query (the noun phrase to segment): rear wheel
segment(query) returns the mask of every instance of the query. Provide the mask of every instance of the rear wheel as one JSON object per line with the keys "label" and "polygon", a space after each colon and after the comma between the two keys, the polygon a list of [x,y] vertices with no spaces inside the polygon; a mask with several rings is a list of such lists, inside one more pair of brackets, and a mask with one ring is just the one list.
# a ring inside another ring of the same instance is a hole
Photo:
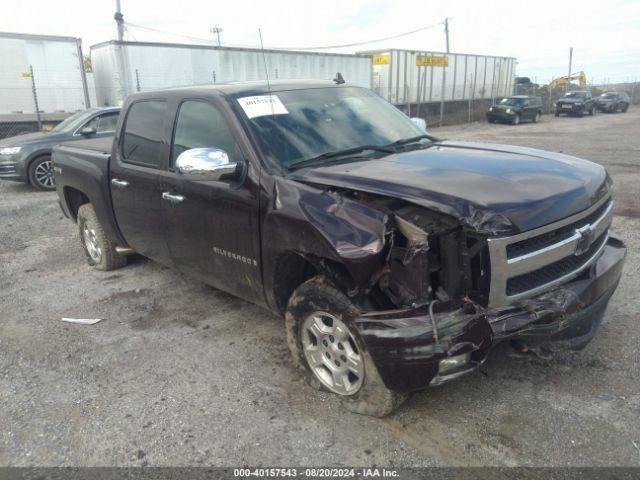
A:
{"label": "rear wheel", "polygon": [[40,190],[46,191],[50,191],[55,189],[52,160],[48,154],[34,159],[29,166],[28,174],[31,185]]}
{"label": "rear wheel", "polygon": [[304,283],[295,290],[289,301],[285,317],[287,340],[295,365],[309,384],[315,388],[337,394],[346,408],[357,413],[381,417],[387,415],[403,402],[407,395],[389,389],[384,384],[373,361],[361,340],[354,324],[359,312],[346,296],[339,291],[324,277],[317,276]]}
{"label": "rear wheel", "polygon": [[554,115],[556,116],[554,117],[559,117],[560,115],[559,110],[556,109]]}
{"label": "rear wheel", "polygon": [[125,266],[127,261],[125,257],[117,253],[115,247],[117,246],[107,238],[102,227],[99,222],[93,206],[88,203],[81,206],[78,210],[77,221],[80,238],[84,250],[89,264],[99,270],[107,271],[116,269]]}
{"label": "rear wheel", "polygon": [[537,111],[533,119],[534,124],[535,123],[538,123],[540,121],[541,117],[541,112]]}
{"label": "rear wheel", "polygon": [[629,105],[627,104],[625,104],[622,109],[622,112],[625,113],[626,113],[629,107]]}

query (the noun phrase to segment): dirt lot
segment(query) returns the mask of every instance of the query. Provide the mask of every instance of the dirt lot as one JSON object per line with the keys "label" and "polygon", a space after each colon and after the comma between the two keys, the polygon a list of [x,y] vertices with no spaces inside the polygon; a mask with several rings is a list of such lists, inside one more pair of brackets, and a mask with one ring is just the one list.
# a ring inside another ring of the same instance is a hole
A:
{"label": "dirt lot", "polygon": [[[62,217],[53,193],[39,193],[24,185],[0,182],[0,465],[371,465],[640,465],[640,294],[640,204],[640,111],[639,107],[625,114],[578,118],[543,117],[543,123],[514,126],[480,124],[434,130],[433,134],[452,139],[469,139],[561,150],[604,164],[618,187],[615,226],[627,243],[629,254],[623,281],[613,299],[600,332],[586,350],[577,354],[559,354],[549,361],[515,355],[507,345],[498,347],[481,371],[450,384],[412,396],[394,415],[382,420],[343,412],[334,398],[306,387],[290,364],[282,320],[257,307],[179,275],[142,258],[119,271],[102,273],[87,267],[76,236],[75,225]],[[93,327],[61,323],[62,316],[105,318]]]}

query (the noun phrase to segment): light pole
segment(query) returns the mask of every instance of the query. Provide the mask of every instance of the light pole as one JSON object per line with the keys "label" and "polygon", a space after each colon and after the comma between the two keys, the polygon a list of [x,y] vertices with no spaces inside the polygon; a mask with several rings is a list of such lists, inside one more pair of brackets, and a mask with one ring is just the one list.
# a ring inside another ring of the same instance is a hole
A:
{"label": "light pole", "polygon": [[216,36],[218,46],[222,46],[221,45],[220,33],[224,30],[222,28],[216,25],[210,29],[210,32]]}
{"label": "light pole", "polygon": [[450,53],[449,33],[449,21],[448,23],[449,18],[445,18],[444,24],[446,43],[446,53]]}

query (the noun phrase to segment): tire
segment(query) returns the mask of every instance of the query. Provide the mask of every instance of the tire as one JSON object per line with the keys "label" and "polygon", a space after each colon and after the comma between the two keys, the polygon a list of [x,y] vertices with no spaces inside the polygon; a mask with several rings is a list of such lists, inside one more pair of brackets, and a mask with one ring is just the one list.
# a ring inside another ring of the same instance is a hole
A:
{"label": "tire", "polygon": [[512,121],[512,124],[515,125],[519,125],[520,121],[520,114],[516,114]]}
{"label": "tire", "polygon": [[115,249],[116,245],[107,238],[102,227],[99,222],[92,205],[88,203],[82,205],[78,210],[77,221],[80,240],[81,242],[89,264],[98,270],[107,271],[116,269],[125,266],[127,262],[126,257],[117,253]]}
{"label": "tire", "polygon": [[626,113],[628,111],[629,105],[625,105],[622,109],[622,113]]}
{"label": "tire", "polygon": [[[408,395],[388,389],[382,380],[353,323],[360,311],[324,277],[317,276],[300,285],[294,292],[289,300],[285,316],[287,341],[295,365],[309,385],[317,389],[335,393],[340,399],[344,407],[356,413],[380,417],[387,415],[395,409],[406,399]],[[343,359],[347,360],[346,354],[349,358],[349,368]],[[312,367],[313,359],[315,355],[317,361]],[[340,382],[335,382],[336,376]]]}
{"label": "tire", "polygon": [[559,117],[560,115],[559,111],[557,109],[554,114],[556,116],[554,117]]}
{"label": "tire", "polygon": [[537,123],[540,122],[541,117],[541,113],[542,112],[538,111],[533,118],[533,123]]}
{"label": "tire", "polygon": [[50,155],[43,155],[33,160],[29,166],[28,171],[29,183],[38,190],[47,191],[55,190],[55,185],[53,173],[53,167],[51,157]]}
{"label": "tire", "polygon": [[589,111],[589,115],[592,116],[594,116],[596,113],[595,107],[592,107]]}

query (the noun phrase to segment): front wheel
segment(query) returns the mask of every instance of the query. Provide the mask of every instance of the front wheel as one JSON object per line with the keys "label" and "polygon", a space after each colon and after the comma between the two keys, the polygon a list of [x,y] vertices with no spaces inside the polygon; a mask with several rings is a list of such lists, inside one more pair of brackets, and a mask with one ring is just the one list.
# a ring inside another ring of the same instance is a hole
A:
{"label": "front wheel", "polygon": [[54,180],[52,158],[48,155],[44,155],[33,160],[29,166],[28,172],[30,184],[39,190],[48,191],[55,190],[55,184]]}
{"label": "front wheel", "polygon": [[305,282],[295,290],[289,301],[285,316],[287,339],[294,363],[307,382],[315,388],[328,391],[338,395],[346,408],[356,413],[381,417],[387,415],[403,402],[407,395],[389,389],[384,384],[372,359],[361,340],[354,324],[359,312],[346,296],[336,289],[325,277],[317,276]]}
{"label": "front wheel", "polygon": [[93,206],[89,203],[81,206],[78,210],[77,221],[80,239],[89,264],[99,270],[107,271],[116,269],[125,266],[127,261],[125,257],[116,252],[116,245],[107,238],[102,227],[99,222]]}
{"label": "front wheel", "polygon": [[514,125],[518,125],[520,122],[520,114],[516,114],[512,121],[513,126]]}
{"label": "front wheel", "polygon": [[555,110],[555,114],[554,112],[555,117],[559,117],[560,115],[559,111],[557,110]]}
{"label": "front wheel", "polygon": [[589,111],[589,115],[593,116],[596,114],[596,110],[595,107],[592,107]]}

